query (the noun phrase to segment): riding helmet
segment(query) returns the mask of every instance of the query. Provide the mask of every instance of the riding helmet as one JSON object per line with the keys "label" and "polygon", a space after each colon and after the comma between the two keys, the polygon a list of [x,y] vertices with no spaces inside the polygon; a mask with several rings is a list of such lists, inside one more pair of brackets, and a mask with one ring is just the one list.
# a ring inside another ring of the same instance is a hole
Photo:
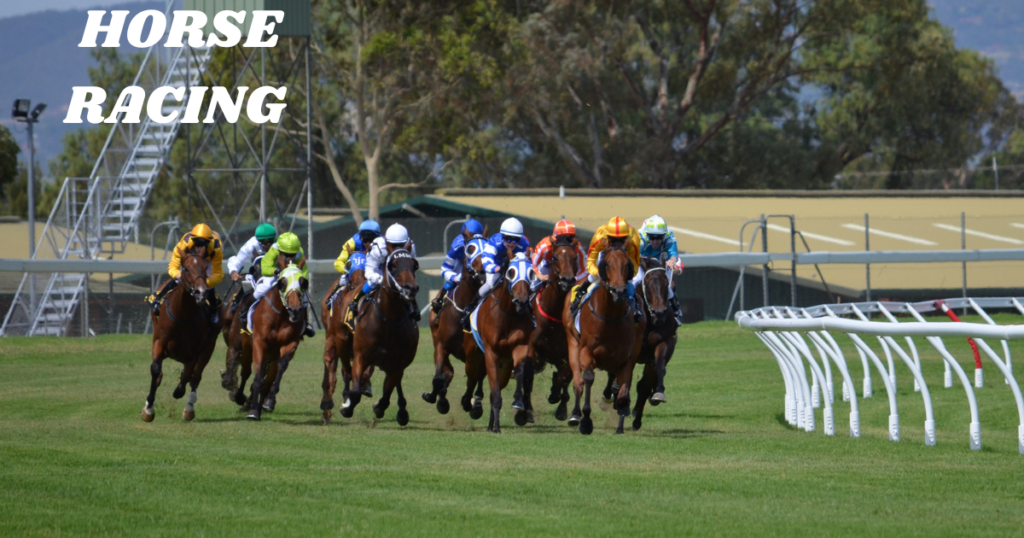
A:
{"label": "riding helmet", "polygon": [[462,225],[462,232],[468,232],[472,235],[484,234],[484,227],[480,222],[475,219],[470,219]]}
{"label": "riding helmet", "polygon": [[278,251],[284,254],[291,255],[298,253],[301,248],[300,241],[296,234],[289,232],[281,234],[277,241]]}
{"label": "riding helmet", "polygon": [[392,224],[387,230],[385,234],[386,242],[394,244],[405,244],[409,239],[408,230],[403,226],[399,224]]}
{"label": "riding helmet", "polygon": [[626,221],[622,218],[617,216],[611,219],[606,226],[608,237],[626,237],[630,236],[630,228]]}
{"label": "riding helmet", "polygon": [[657,215],[654,215],[643,222],[643,230],[646,234],[650,235],[663,236],[667,234],[667,225],[663,218]]}
{"label": "riding helmet", "polygon": [[359,232],[365,231],[369,231],[374,232],[379,235],[381,233],[380,226],[377,222],[371,219],[367,219],[362,222],[359,227]]}
{"label": "riding helmet", "polygon": [[266,223],[262,223],[256,228],[255,235],[256,239],[261,242],[266,241],[271,241],[275,239],[277,235],[276,230],[272,224]]}
{"label": "riding helmet", "polygon": [[204,223],[201,223],[194,226],[190,233],[193,238],[203,239],[209,242],[213,241],[214,237],[214,232],[209,226]]}
{"label": "riding helmet", "polygon": [[553,235],[557,236],[564,235],[576,235],[576,227],[571,221],[564,219],[557,222],[553,231]]}
{"label": "riding helmet", "polygon": [[522,237],[524,230],[522,223],[517,218],[508,218],[501,224],[500,232],[502,235],[514,237]]}

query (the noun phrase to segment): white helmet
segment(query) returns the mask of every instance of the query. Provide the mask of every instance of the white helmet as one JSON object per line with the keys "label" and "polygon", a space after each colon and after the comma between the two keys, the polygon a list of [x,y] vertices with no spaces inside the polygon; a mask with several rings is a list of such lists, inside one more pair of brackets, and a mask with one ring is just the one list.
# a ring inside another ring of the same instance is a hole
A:
{"label": "white helmet", "polygon": [[661,235],[663,236],[667,234],[668,228],[666,223],[663,218],[657,215],[654,215],[643,222],[643,230],[646,234]]}
{"label": "white helmet", "polygon": [[508,218],[501,224],[500,231],[501,234],[515,237],[522,237],[524,230],[522,223],[517,218]]}
{"label": "white helmet", "polygon": [[386,230],[385,237],[387,243],[398,244],[404,244],[408,242],[409,238],[408,230],[402,224],[393,224]]}

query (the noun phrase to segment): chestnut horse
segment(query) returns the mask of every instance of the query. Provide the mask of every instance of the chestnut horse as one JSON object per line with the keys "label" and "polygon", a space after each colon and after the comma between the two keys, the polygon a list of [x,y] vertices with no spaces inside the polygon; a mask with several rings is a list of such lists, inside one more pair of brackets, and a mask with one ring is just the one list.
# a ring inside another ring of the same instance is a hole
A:
{"label": "chestnut horse", "polygon": [[389,254],[383,266],[384,280],[373,295],[369,295],[361,302],[355,323],[353,343],[352,388],[343,394],[344,401],[340,410],[343,417],[351,418],[362,396],[361,389],[364,372],[371,366],[375,366],[385,373],[384,387],[380,401],[372,407],[375,415],[380,420],[389,406],[392,391],[397,388],[399,410],[397,414],[397,423],[402,426],[408,425],[409,417],[401,382],[405,370],[413,361],[418,343],[419,331],[416,323],[410,314],[410,306],[414,304],[419,289],[414,276],[420,265],[408,250],[394,248],[388,244]]}
{"label": "chestnut horse", "polygon": [[537,327],[531,332],[528,356],[530,360],[525,365],[527,378],[524,384],[524,402],[528,413],[532,413],[531,393],[532,389],[533,365],[539,372],[545,363],[554,366],[556,370],[552,373],[552,387],[548,400],[550,404],[559,403],[555,413],[556,420],[564,421],[567,417],[568,385],[573,376],[568,361],[568,349],[565,328],[560,316],[562,307],[567,296],[576,282],[576,276],[579,272],[578,261],[574,241],[559,240],[554,243],[551,264],[551,274],[548,280],[543,283],[532,304]]}
{"label": "chestnut horse", "polygon": [[[334,404],[333,395],[336,389],[338,364],[341,363],[344,386],[343,394],[349,390],[352,379],[352,351],[353,333],[344,322],[349,303],[365,282],[364,270],[366,259],[364,252],[355,252],[346,264],[348,271],[348,282],[345,286],[333,293],[328,293],[322,302],[321,315],[326,334],[323,359],[324,363],[324,376],[322,384],[323,394],[320,406],[324,425],[330,421]],[[362,386],[362,395],[372,396],[370,380],[373,370],[372,366],[363,373]]]}
{"label": "chestnut horse", "polygon": [[[308,308],[303,297],[308,283],[297,266],[290,264],[281,271],[274,286],[256,305],[251,317],[250,334],[243,338],[243,354],[251,354],[254,377],[250,392],[248,419],[260,421],[263,409],[273,411],[281,381],[292,359],[303,336]],[[272,381],[268,378],[272,365],[277,365],[277,375]],[[264,392],[264,384],[270,384],[270,392]]]}
{"label": "chestnut horse", "polygon": [[[633,370],[639,354],[646,321],[642,316],[639,322],[634,321],[634,306],[627,296],[627,284],[634,275],[634,267],[624,247],[606,247],[599,265],[600,280],[579,312],[580,328],[577,332],[570,310],[571,300],[568,296],[563,309],[562,319],[566,327],[570,363],[573,373],[575,404],[569,424],[578,425],[581,434],[588,435],[593,432],[590,399],[595,367],[614,374],[620,387],[613,406],[620,416],[616,434],[623,433],[624,417],[630,413],[630,387]],[[585,390],[585,400],[581,418],[580,399]]]}
{"label": "chestnut horse", "polygon": [[[506,245],[510,258],[503,269],[503,279],[496,283],[493,290],[481,303],[476,312],[476,328],[480,341],[490,388],[491,411],[488,430],[500,434],[500,412],[502,405],[501,390],[508,384],[512,371],[516,371],[517,384],[512,407],[517,410],[514,421],[521,426],[527,423],[528,414],[522,401],[523,370],[522,365],[527,356],[530,336],[534,328],[533,312],[530,306],[532,284],[536,279],[536,273],[528,257],[521,253],[512,258],[510,246]],[[480,352],[479,345],[467,351],[467,358]]]}
{"label": "chestnut horse", "polygon": [[637,402],[633,412],[633,430],[640,430],[645,402],[648,398],[652,407],[666,402],[664,380],[667,364],[673,355],[677,340],[677,325],[672,312],[668,307],[669,298],[670,274],[661,261],[655,258],[642,258],[641,263],[645,272],[641,289],[638,290],[639,302],[648,319],[637,364],[644,364],[643,374],[637,385]]}
{"label": "chestnut horse", "polygon": [[[227,348],[225,360],[225,369],[221,374],[223,388],[228,391],[230,400],[244,407],[248,401],[245,395],[245,387],[252,373],[252,364],[251,343],[248,348],[243,347],[245,340],[252,337],[241,330],[246,325],[246,316],[254,301],[253,294],[247,293],[240,301],[234,313],[231,312],[229,303],[225,302],[221,314],[224,324],[222,335]],[[270,368],[267,374],[267,382],[262,393],[264,398],[269,394],[269,388],[276,378],[277,368],[276,362]],[[244,288],[237,292],[244,293]],[[242,370],[239,376],[239,366]]]}
{"label": "chestnut horse", "polygon": [[183,370],[173,394],[174,399],[181,399],[186,391],[186,383],[192,388],[181,417],[186,421],[195,417],[194,405],[197,400],[197,388],[201,381],[203,372],[211,357],[215,347],[219,326],[212,322],[215,312],[206,300],[208,287],[207,282],[210,266],[209,261],[188,250],[181,265],[180,285],[171,291],[163,301],[164,315],[151,314],[154,328],[152,345],[151,386],[141,413],[143,421],[152,422],[155,416],[153,408],[156,392],[162,380],[162,363],[167,358],[171,358],[183,364]]}
{"label": "chestnut horse", "polygon": [[[475,419],[482,416],[482,384],[485,372],[482,355],[474,354],[471,360],[467,360],[466,345],[476,345],[472,336],[464,332],[461,319],[465,310],[487,279],[482,267],[482,255],[486,241],[479,237],[468,240],[464,248],[465,260],[461,278],[451,295],[445,297],[445,304],[438,314],[431,313],[429,324],[433,341],[435,372],[431,391],[423,393],[422,398],[429,403],[436,403],[437,412],[447,414],[449,405],[446,394],[454,375],[454,370],[449,359],[451,355],[464,362],[467,379],[467,389],[461,400],[463,408]],[[478,391],[478,398],[472,399],[474,386]]]}

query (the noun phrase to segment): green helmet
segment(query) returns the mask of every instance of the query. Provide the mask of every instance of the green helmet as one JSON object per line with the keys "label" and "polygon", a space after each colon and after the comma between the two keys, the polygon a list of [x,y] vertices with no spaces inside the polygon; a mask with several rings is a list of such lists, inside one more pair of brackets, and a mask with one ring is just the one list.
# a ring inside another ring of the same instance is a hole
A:
{"label": "green helmet", "polygon": [[256,228],[255,235],[258,241],[270,241],[276,238],[277,234],[276,230],[273,225],[267,223],[263,223]]}
{"label": "green helmet", "polygon": [[277,244],[278,250],[283,253],[291,255],[298,253],[301,247],[299,237],[290,231],[282,234],[278,237]]}

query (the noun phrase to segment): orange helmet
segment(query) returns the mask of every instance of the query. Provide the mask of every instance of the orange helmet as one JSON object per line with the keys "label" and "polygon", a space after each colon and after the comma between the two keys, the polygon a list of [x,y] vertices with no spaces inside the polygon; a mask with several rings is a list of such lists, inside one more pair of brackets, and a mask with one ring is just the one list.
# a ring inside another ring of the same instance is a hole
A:
{"label": "orange helmet", "polygon": [[630,228],[626,221],[622,218],[617,216],[611,219],[606,226],[608,237],[630,237]]}
{"label": "orange helmet", "polygon": [[200,238],[205,240],[209,242],[212,242],[214,238],[214,233],[212,229],[204,223],[194,225],[194,227],[190,232],[193,238]]}
{"label": "orange helmet", "polygon": [[574,224],[570,221],[565,219],[561,219],[555,226],[553,232],[553,236],[566,235],[576,235],[576,228]]}

